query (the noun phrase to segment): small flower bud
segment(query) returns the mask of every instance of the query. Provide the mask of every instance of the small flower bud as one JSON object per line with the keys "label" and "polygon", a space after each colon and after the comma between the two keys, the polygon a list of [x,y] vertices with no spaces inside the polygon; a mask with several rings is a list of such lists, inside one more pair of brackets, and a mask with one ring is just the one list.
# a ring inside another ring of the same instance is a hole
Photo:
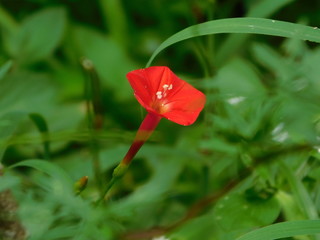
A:
{"label": "small flower bud", "polygon": [[76,183],[75,181],[74,188],[75,194],[78,195],[86,188],[88,180],[88,176],[85,176],[81,177]]}

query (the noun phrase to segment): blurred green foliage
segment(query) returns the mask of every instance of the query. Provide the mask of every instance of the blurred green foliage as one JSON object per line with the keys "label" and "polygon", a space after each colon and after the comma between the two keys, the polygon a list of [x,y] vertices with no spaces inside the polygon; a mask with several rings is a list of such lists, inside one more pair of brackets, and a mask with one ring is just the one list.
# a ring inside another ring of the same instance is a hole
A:
{"label": "blurred green foliage", "polygon": [[[197,122],[188,128],[163,120],[149,142],[143,147],[127,173],[108,195],[104,205],[94,206],[104,185],[110,180],[112,171],[125,154],[145,113],[134,98],[125,76],[128,71],[144,67],[154,51],[166,38],[191,25],[215,19],[247,16],[269,18],[315,26],[320,25],[319,2],[314,0],[307,4],[298,0],[229,0],[225,1],[205,0],[157,0],[153,1],[105,0],[90,1],[86,0],[1,0],[0,7],[0,158],[4,173],[0,178],[0,192],[9,188],[19,206],[14,220],[22,222],[29,240],[78,239],[154,239],[162,235],[172,240],[198,239],[219,240],[232,240],[256,228],[278,222],[305,219],[318,219],[320,207],[320,162],[319,147],[320,49],[318,45],[294,39],[282,39],[269,36],[238,34],[206,36],[175,44],[158,55],[153,64],[169,66],[178,75],[206,93],[207,105]],[[87,81],[91,81],[90,74],[82,68],[85,60],[92,63],[101,85],[93,91],[92,98],[99,98],[102,104],[98,110],[103,119],[97,119],[96,112],[90,112],[86,100]],[[77,197],[73,192],[73,184],[84,175],[89,177],[88,187]],[[5,232],[0,227],[0,239],[13,239],[5,236]],[[4,209],[0,209],[0,224],[10,220],[1,218]],[[294,238],[317,240],[320,236]],[[94,125],[91,121],[97,121],[102,125]]]}

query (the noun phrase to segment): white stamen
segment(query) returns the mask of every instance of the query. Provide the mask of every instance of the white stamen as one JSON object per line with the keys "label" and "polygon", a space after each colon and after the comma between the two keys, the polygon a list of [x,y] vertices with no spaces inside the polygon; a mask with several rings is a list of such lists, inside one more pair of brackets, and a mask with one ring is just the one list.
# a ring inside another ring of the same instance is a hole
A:
{"label": "white stamen", "polygon": [[158,99],[161,99],[162,97],[162,93],[163,92],[160,91],[156,92],[156,95]]}
{"label": "white stamen", "polygon": [[167,91],[171,90],[173,88],[172,84],[168,85],[169,84],[165,84],[162,86],[163,90],[164,91],[157,91],[156,93],[157,99],[161,99],[166,97],[167,95]]}

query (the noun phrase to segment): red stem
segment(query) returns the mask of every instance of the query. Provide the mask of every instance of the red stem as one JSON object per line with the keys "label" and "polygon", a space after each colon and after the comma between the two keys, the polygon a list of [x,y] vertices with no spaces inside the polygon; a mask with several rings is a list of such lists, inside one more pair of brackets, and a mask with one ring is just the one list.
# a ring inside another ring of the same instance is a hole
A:
{"label": "red stem", "polygon": [[157,126],[159,122],[161,119],[161,117],[153,113],[149,112],[144,119],[139,128],[132,144],[130,148],[125,156],[121,162],[121,164],[128,165],[129,165],[131,161],[136,154],[145,142],[151,135]]}

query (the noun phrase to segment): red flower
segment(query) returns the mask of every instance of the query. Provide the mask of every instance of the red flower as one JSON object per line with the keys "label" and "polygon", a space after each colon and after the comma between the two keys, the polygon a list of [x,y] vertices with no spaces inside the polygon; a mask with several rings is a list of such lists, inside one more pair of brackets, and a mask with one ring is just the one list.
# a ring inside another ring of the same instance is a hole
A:
{"label": "red flower", "polygon": [[135,70],[127,74],[127,77],[134,91],[135,96],[139,102],[148,112],[153,113],[182,125],[189,125],[195,122],[201,110],[203,109],[206,99],[204,94],[176,76],[168,67],[157,66],[144,69]]}
{"label": "red flower", "polygon": [[[150,136],[158,124],[162,117],[164,117],[172,121],[182,125],[190,125],[196,120],[201,110],[203,109],[206,99],[204,94],[176,76],[168,67],[155,66],[144,69],[135,70],[128,73],[127,77],[134,91],[135,96],[141,105],[149,112],[141,124],[134,140],[130,148],[116,171],[124,172],[120,169],[125,169],[144,143]],[[118,176],[122,174],[114,174]]]}
{"label": "red flower", "polygon": [[163,117],[182,125],[189,125],[195,122],[201,110],[203,109],[206,99],[204,94],[196,89],[186,82],[178,78],[169,68],[158,66],[144,69],[135,70],[128,73],[127,77],[134,91],[135,96],[141,105],[147,109],[148,113],[140,126],[132,144],[127,153],[118,166],[114,169],[112,178],[102,195],[96,204],[99,204],[116,181],[123,176],[133,158],[148,138],[149,138],[161,119]]}

